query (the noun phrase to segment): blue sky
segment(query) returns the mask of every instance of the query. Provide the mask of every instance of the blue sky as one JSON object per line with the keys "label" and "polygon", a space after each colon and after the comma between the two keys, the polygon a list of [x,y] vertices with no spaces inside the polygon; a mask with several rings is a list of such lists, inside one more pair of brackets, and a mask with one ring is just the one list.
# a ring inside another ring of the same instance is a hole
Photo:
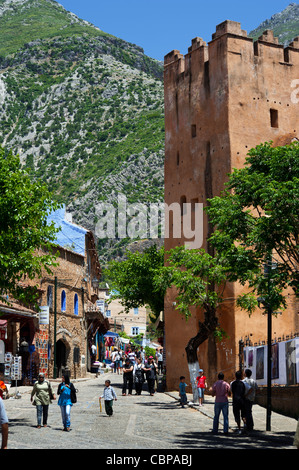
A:
{"label": "blue sky", "polygon": [[243,29],[249,32],[266,19],[286,8],[292,0],[210,0],[195,0],[191,1],[173,0],[58,0],[61,5],[81,18],[89,21],[102,30],[115,36],[143,47],[146,55],[159,60],[163,60],[165,55],[173,49],[178,49],[182,54],[186,54],[193,38],[197,36],[201,37],[207,42],[211,40],[211,36],[215,31],[216,25],[227,19],[240,22]]}

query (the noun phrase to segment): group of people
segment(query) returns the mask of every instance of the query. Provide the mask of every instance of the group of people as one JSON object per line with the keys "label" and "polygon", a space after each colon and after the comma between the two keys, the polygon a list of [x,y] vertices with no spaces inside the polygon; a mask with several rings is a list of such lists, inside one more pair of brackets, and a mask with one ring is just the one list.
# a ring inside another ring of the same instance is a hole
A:
{"label": "group of people", "polygon": [[142,391],[143,385],[147,380],[148,390],[151,396],[154,395],[156,388],[158,374],[162,372],[163,357],[161,351],[157,351],[155,359],[153,356],[146,357],[141,347],[140,351],[129,350],[126,355],[124,361],[122,368],[123,376],[123,380],[122,395],[125,396],[128,390],[128,395],[132,395],[133,387],[134,386],[136,395],[140,395]]}
{"label": "group of people", "polygon": [[[251,378],[251,369],[245,369],[245,379],[242,380],[242,374],[239,370],[235,375],[235,380],[230,383],[224,381],[224,374],[220,372],[217,380],[209,390],[215,399],[213,427],[212,433],[217,435],[219,426],[219,418],[222,411],[224,423],[223,428],[224,434],[228,434],[229,424],[229,404],[228,397],[232,395],[232,404],[234,417],[237,424],[237,432],[241,433],[241,422],[245,423],[243,431],[252,431],[254,426],[252,414],[252,407],[258,387],[255,380]],[[141,357],[137,357],[134,363],[127,355],[124,366],[124,378],[123,395],[126,395],[127,384],[132,394],[132,380],[126,374],[130,373],[135,379],[136,394],[140,394],[144,380],[139,378],[143,372],[149,372],[148,377],[149,391],[152,396],[154,392],[154,386],[151,381],[156,373],[158,367],[151,355],[144,364]],[[44,373],[40,373],[31,393],[31,401],[37,408],[37,427],[47,426],[49,404],[56,399],[51,383],[45,379]],[[57,390],[59,397],[58,404],[61,408],[63,431],[70,431],[70,414],[72,406],[77,400],[75,387],[70,381],[68,376],[63,376]],[[104,399],[106,414],[111,417],[113,413],[113,401],[117,399],[115,391],[111,384],[110,380],[106,380],[104,390],[99,400]],[[8,440],[8,419],[2,399],[4,388],[0,386],[0,423],[2,434],[2,442],[1,449],[6,449]],[[199,403],[203,405],[204,392],[207,387],[207,382],[201,368],[196,381],[199,394]],[[185,377],[181,376],[179,389],[180,401],[183,408],[187,402]],[[294,441],[294,445],[299,449],[299,420]]]}
{"label": "group of people", "polygon": [[[213,433],[218,434],[219,418],[220,414],[222,411],[224,422],[224,434],[228,433],[228,397],[232,395],[232,406],[234,418],[237,425],[237,431],[240,435],[243,432],[249,432],[253,430],[254,425],[252,413],[252,408],[258,387],[256,381],[251,377],[253,372],[249,369],[245,369],[245,377],[242,381],[242,372],[238,370],[235,374],[235,380],[228,384],[224,379],[224,373],[218,373],[218,379],[214,384],[211,390],[213,396],[215,396],[215,412],[213,424]],[[241,428],[242,421],[244,426],[243,431]]]}
{"label": "group of people", "polygon": [[[152,397],[155,392],[157,378],[157,374],[162,370],[161,364],[163,360],[161,352],[157,351],[157,362],[152,355],[147,358],[142,347],[138,352],[130,348],[123,356],[119,350],[114,351],[115,362],[116,366],[114,372],[118,372],[122,369],[123,379],[122,395],[125,396],[128,389],[128,394],[132,396],[133,386],[135,386],[136,395],[140,395],[145,381],[147,379],[149,393]],[[36,406],[37,414],[37,428],[47,427],[48,413],[49,406],[52,400],[56,400],[56,396],[49,381],[45,380],[44,374],[40,373],[37,380],[34,385],[31,394],[31,402]],[[58,403],[61,409],[62,422],[64,431],[70,431],[70,417],[72,404],[76,402],[76,390],[68,376],[62,376],[62,380],[57,389]],[[105,410],[108,416],[112,416],[113,412],[113,400],[116,400],[116,394],[109,380],[106,380],[103,395],[99,398],[103,398],[105,403]]]}
{"label": "group of people", "polygon": [[[136,349],[133,347],[125,351],[115,348],[111,354],[112,366],[114,373],[122,374],[123,367],[127,358],[134,364],[139,357],[143,363],[147,361],[147,357],[142,346]],[[163,366],[163,349],[158,350],[157,348],[155,355],[155,360],[157,365],[157,369],[158,373],[162,374]]]}
{"label": "group of people", "polygon": [[[155,357],[151,356],[147,357],[141,346],[140,350],[135,351],[133,348],[128,350],[124,353],[116,349],[112,354],[112,359],[114,362],[114,372],[120,373],[121,370],[123,374],[122,396],[131,395],[135,386],[135,395],[141,395],[143,385],[147,380],[149,394],[153,396],[156,390],[157,378],[158,374],[162,372],[163,359],[162,350],[157,350]],[[99,398],[101,405],[101,400],[104,399],[105,412],[110,418],[113,414],[113,401],[118,399],[114,388],[111,384],[111,380],[106,380],[103,393]]]}
{"label": "group of people", "polygon": [[[237,425],[237,431],[240,435],[243,432],[249,432],[253,430],[254,425],[252,413],[252,407],[255,400],[255,396],[258,388],[256,381],[251,377],[252,373],[250,369],[245,369],[245,377],[242,381],[242,372],[238,370],[235,374],[235,380],[230,383],[224,381],[224,375],[221,371],[218,375],[218,379],[209,390],[215,399],[214,411],[213,428],[212,432],[217,435],[219,426],[219,418],[221,413],[223,414],[224,426],[224,434],[228,434],[229,424],[229,404],[228,397],[232,396],[232,408],[235,421]],[[200,369],[196,382],[198,392],[199,406],[203,406],[204,393],[207,388],[207,382],[202,369]],[[184,375],[180,379],[179,389],[180,403],[183,408],[187,402],[186,384]],[[242,422],[244,427],[242,428]]]}
{"label": "group of people", "polygon": [[[56,396],[49,381],[45,380],[44,374],[40,373],[37,380],[34,385],[31,394],[31,403],[36,406],[37,414],[37,428],[47,427],[48,413],[49,406],[52,400],[56,400]],[[70,381],[69,376],[65,375],[62,378],[57,390],[57,395],[59,396],[58,403],[60,407],[63,426],[63,431],[70,431],[70,427],[71,421],[70,422],[71,407],[77,400],[75,387]]]}

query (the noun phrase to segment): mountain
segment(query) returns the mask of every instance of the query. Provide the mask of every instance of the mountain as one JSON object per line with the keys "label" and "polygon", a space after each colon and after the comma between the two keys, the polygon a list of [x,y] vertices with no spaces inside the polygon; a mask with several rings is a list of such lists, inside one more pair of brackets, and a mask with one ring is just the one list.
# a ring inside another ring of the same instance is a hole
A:
{"label": "mountain", "polygon": [[[104,32],[90,23],[82,20],[53,0],[0,0],[0,144],[19,154],[23,165],[31,171],[32,178],[43,179],[56,196],[72,214],[74,222],[94,231],[98,217],[97,208],[102,201],[117,207],[119,193],[125,195],[129,203],[140,202],[146,204],[163,201],[164,189],[164,113],[163,64],[145,55],[142,48]],[[252,34],[257,37],[267,28],[272,28],[283,42],[299,34],[298,23],[298,5],[292,3],[287,9],[261,24]],[[98,251],[103,264],[108,259],[122,254],[128,240],[105,240],[99,240]],[[285,35],[285,30],[291,30],[290,35]]]}
{"label": "mountain", "polygon": [[65,204],[76,222],[92,230],[96,221],[95,205],[102,201],[115,204],[119,193],[125,194],[129,202],[157,202],[163,200],[164,125],[163,68],[161,63],[146,56],[141,48],[105,33],[67,11],[54,0],[0,0],[0,144],[19,154],[23,165],[32,170],[32,177],[45,180],[58,199]]}
{"label": "mountain", "polygon": [[281,12],[274,14],[271,18],[264,21],[255,29],[249,33],[249,36],[255,39],[262,35],[265,30],[269,29],[274,31],[274,36],[278,38],[281,44],[287,45],[297,36],[299,36],[299,4],[293,3],[289,3],[291,4]]}

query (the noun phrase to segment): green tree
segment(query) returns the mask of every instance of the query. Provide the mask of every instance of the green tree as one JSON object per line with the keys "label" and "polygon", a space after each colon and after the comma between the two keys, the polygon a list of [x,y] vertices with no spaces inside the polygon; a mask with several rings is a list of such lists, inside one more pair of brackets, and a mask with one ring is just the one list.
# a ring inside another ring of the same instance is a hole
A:
{"label": "green tree", "polygon": [[192,313],[192,308],[201,308],[203,313],[203,320],[199,321],[197,333],[190,338],[185,348],[194,399],[196,402],[198,397],[195,382],[198,370],[198,362],[197,351],[198,347],[208,339],[212,339],[211,347],[214,347],[214,354],[211,354],[210,370],[216,372],[216,354],[215,345],[217,340],[223,338],[226,334],[220,326],[217,314],[218,309],[224,300],[224,291],[226,283],[229,266],[223,258],[209,255],[204,249],[198,250],[191,250],[181,246],[173,249],[166,253],[166,265],[157,272],[155,278],[155,283],[163,290],[171,287],[175,287],[176,297],[176,309],[188,320]]}
{"label": "green tree", "polygon": [[147,306],[155,317],[156,319],[162,310],[164,310],[164,297],[165,293],[164,286],[161,287],[154,282],[156,274],[164,265],[164,248],[158,249],[155,244],[142,252],[134,252],[126,251],[126,258],[123,262],[113,261],[110,262],[105,273],[105,278],[110,284],[112,289],[116,291],[114,298],[118,298],[123,306],[126,312],[135,307]]}
{"label": "green tree", "polygon": [[[54,227],[54,223],[47,225],[47,215],[58,207],[57,203],[53,202],[50,194],[45,185],[38,182],[32,183],[28,174],[21,166],[19,158],[11,153],[0,147],[0,299],[5,302],[8,294],[27,303],[34,303],[36,296],[36,286],[24,289],[20,283],[26,278],[33,279],[41,273],[43,267],[50,273],[50,268],[55,262],[56,256],[52,248],[58,230]],[[39,252],[40,248],[44,250]]]}
{"label": "green tree", "polygon": [[[224,191],[220,196],[209,200],[208,215],[215,229],[210,241],[214,246],[218,253],[225,257],[231,267],[229,281],[238,281],[250,288],[249,294],[245,294],[238,299],[238,304],[247,311],[251,312],[258,306],[257,297],[261,295],[274,310],[286,306],[283,290],[289,286],[293,289],[296,296],[298,296],[298,264],[299,260],[298,245],[299,209],[299,142],[289,145],[275,148],[269,143],[264,143],[249,151],[244,168],[234,170],[231,175]],[[270,259],[274,262],[271,274],[271,290],[267,278],[264,274],[263,265],[268,264]]]}

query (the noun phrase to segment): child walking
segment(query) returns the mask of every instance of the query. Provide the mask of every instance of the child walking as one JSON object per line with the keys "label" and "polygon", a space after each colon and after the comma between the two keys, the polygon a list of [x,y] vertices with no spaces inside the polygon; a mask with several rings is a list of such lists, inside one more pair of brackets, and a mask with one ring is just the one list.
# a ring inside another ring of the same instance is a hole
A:
{"label": "child walking", "polygon": [[100,399],[104,398],[105,408],[106,413],[110,418],[113,414],[113,400],[117,401],[117,397],[114,389],[111,385],[111,381],[106,379],[105,383],[105,387],[103,393],[100,398]]}
{"label": "child walking", "polygon": [[203,404],[204,396],[204,392],[207,387],[206,377],[203,374],[203,369],[200,369],[199,372],[199,376],[196,378],[197,386],[199,401],[199,406],[202,406]]}
{"label": "child walking", "polygon": [[185,382],[185,377],[183,376],[181,376],[180,379],[179,389],[180,403],[183,409],[185,406],[183,405],[187,404],[187,398],[186,389],[187,385]]}

